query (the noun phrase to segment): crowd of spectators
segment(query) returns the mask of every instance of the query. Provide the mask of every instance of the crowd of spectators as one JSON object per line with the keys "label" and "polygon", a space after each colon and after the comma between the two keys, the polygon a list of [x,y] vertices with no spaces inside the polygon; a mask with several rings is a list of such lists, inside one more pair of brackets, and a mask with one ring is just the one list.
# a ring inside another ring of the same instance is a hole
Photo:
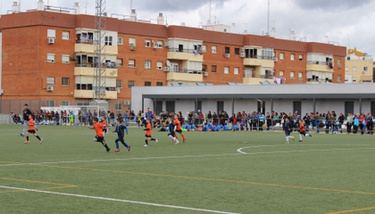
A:
{"label": "crowd of spectators", "polygon": [[[276,111],[264,113],[255,111],[247,113],[245,111],[229,114],[225,111],[213,112],[209,111],[205,114],[199,111],[189,111],[184,115],[181,111],[176,113],[184,129],[190,130],[207,131],[218,131],[222,130],[241,131],[268,131],[281,128],[284,123],[286,117],[290,118],[294,128],[298,130],[298,120],[303,119],[308,133],[312,129],[318,133],[322,130],[326,133],[363,133],[373,134],[374,118],[370,113],[359,113],[355,114],[349,113],[345,116],[342,112],[338,114],[334,111],[328,111],[324,113],[312,112],[301,115],[297,111],[293,113],[277,112]],[[127,126],[131,123],[135,124],[139,127],[144,126],[148,117],[151,121],[153,127],[162,128],[167,126],[167,118],[174,116],[175,112],[162,111],[158,114],[152,112],[149,107],[146,112],[140,110],[136,115],[133,110],[128,111],[115,113],[110,111],[99,111],[93,110],[73,112],[74,111],[47,111],[39,110],[34,113],[36,123],[42,125],[72,125],[79,126],[92,125],[92,118],[97,117],[106,117],[109,125],[115,126],[115,118],[120,118]],[[11,119],[15,124],[22,123],[22,115],[11,113]]]}

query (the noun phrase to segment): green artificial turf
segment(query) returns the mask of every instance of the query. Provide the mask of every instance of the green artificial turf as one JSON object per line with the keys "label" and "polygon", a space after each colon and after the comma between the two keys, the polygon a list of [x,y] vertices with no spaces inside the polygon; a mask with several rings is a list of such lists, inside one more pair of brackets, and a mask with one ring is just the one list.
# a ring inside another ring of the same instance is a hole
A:
{"label": "green artificial turf", "polygon": [[298,143],[298,133],[293,133],[297,141],[286,144],[283,132],[185,132],[187,142],[176,145],[167,137],[167,133],[154,130],[153,137],[159,138],[159,143],[149,142],[150,146],[144,147],[144,131],[140,128],[131,128],[125,139],[132,149],[129,153],[122,144],[119,152],[114,152],[116,133],[108,133],[105,138],[111,150],[108,154],[101,144],[91,141],[96,133],[86,127],[40,126],[38,133],[44,140],[41,146],[35,137],[31,136],[30,144],[24,144],[25,138],[19,135],[22,129],[21,125],[0,125],[0,213],[200,213],[326,213],[374,213],[375,186],[373,181],[374,177],[375,147],[374,136],[367,135],[327,134],[313,134],[313,137],[305,137],[302,143]]}

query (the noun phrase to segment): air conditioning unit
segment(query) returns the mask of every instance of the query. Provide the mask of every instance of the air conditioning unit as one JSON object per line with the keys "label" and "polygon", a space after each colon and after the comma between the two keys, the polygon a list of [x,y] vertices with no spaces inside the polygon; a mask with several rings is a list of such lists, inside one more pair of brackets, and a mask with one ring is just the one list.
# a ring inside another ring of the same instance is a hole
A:
{"label": "air conditioning unit", "polygon": [[208,72],[206,71],[202,74],[206,77],[208,76]]}
{"label": "air conditioning unit", "polygon": [[165,47],[169,47],[169,43],[167,42],[165,42],[164,45]]}
{"label": "air conditioning unit", "polygon": [[245,53],[240,53],[240,57],[243,58],[245,57]]}
{"label": "air conditioning unit", "polygon": [[121,92],[121,89],[119,88],[116,89],[118,94],[119,93]]}
{"label": "air conditioning unit", "polygon": [[136,46],[135,45],[131,45],[130,48],[131,51],[135,51],[136,50]]}
{"label": "air conditioning unit", "polygon": [[273,58],[274,62],[278,62],[278,58],[276,57]]}
{"label": "air conditioning unit", "polygon": [[225,58],[230,58],[230,54],[229,53],[225,53]]}
{"label": "air conditioning unit", "polygon": [[125,100],[124,102],[124,106],[125,105],[129,106],[131,103],[131,101],[129,100]]}
{"label": "air conditioning unit", "polygon": [[53,86],[47,86],[47,89],[45,89],[49,92],[51,92],[55,89],[54,88]]}
{"label": "air conditioning unit", "polygon": [[171,71],[170,70],[170,68],[168,67],[164,67],[164,71],[167,72]]}
{"label": "air conditioning unit", "polygon": [[48,40],[48,44],[54,44],[55,42],[55,38],[49,37]]}

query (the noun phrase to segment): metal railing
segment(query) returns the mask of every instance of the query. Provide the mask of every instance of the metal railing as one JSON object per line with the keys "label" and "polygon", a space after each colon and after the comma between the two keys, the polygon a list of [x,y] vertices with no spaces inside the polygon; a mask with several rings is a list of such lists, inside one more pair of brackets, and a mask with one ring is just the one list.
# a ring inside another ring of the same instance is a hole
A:
{"label": "metal railing", "polygon": [[197,55],[201,52],[198,50],[192,49],[188,49],[172,48],[168,48],[168,51],[171,52],[175,52],[188,53],[192,53],[196,55]]}

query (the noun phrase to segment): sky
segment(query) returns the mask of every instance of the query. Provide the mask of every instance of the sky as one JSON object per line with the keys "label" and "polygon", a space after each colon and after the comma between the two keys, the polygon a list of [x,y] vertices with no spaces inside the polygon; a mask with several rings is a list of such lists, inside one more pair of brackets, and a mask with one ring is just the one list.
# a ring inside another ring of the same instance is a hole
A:
{"label": "sky", "polygon": [[[274,28],[276,32],[275,38],[290,39],[290,32],[294,32],[295,40],[328,43],[347,47],[349,50],[354,48],[375,57],[375,9],[375,0],[270,0],[269,8],[267,0],[211,0],[211,18],[210,14],[210,0],[106,0],[106,10],[109,16],[116,14],[130,15],[131,8],[136,9],[138,19],[149,20],[155,24],[159,12],[163,13],[168,25],[183,25],[199,28],[207,24],[209,19],[214,23],[228,25],[235,24],[236,28],[235,33],[245,33],[259,35],[263,35]],[[43,0],[46,5],[72,8],[75,2],[80,3],[80,13],[94,15],[96,0]],[[5,14],[12,9],[12,5],[14,1],[20,2],[22,12],[36,8],[37,0],[0,0],[0,14]],[[270,13],[268,22],[268,7]]]}

